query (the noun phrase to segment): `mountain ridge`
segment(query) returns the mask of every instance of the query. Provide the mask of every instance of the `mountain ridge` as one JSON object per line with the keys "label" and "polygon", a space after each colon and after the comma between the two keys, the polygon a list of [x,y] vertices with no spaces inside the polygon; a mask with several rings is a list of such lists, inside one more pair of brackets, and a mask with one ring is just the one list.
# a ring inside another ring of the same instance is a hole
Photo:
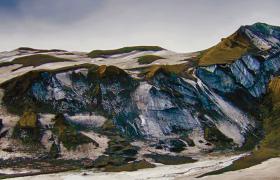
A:
{"label": "mountain ridge", "polygon": [[[39,158],[40,168],[44,162],[43,156],[50,158],[54,162],[46,162],[51,166],[63,160],[73,160],[73,167],[94,167],[108,171],[115,169],[135,169],[135,167],[153,167],[153,163],[166,156],[189,156],[193,158],[190,162],[212,151],[219,152],[250,150],[259,143],[271,149],[278,154],[278,149],[271,145],[274,140],[268,133],[269,126],[262,119],[271,119],[269,114],[265,113],[272,103],[267,94],[274,90],[273,96],[278,93],[279,85],[277,78],[280,72],[280,28],[261,23],[257,23],[250,26],[243,26],[236,32],[217,45],[201,53],[175,53],[158,47],[150,49],[147,45],[144,49],[138,50],[134,47],[124,50],[104,51],[98,52],[98,56],[89,57],[87,53],[79,53],[56,50],[35,50],[31,48],[21,48],[14,51],[2,54],[0,58],[1,63],[7,63],[0,67],[1,108],[0,117],[2,121],[0,132],[1,152],[8,154],[11,158],[6,161],[4,167],[15,167],[16,163],[10,163],[16,153],[21,157],[31,158]],[[52,60],[36,65],[29,61],[30,56],[36,56],[40,61],[43,54]],[[147,64],[139,64],[138,58],[151,55],[161,57]],[[23,58],[29,62],[27,66],[17,60]],[[278,111],[278,106],[274,105],[275,115]],[[54,61],[52,57],[59,58],[59,61]],[[32,124],[32,127],[21,125]],[[29,145],[33,140],[35,144]],[[277,120],[272,123],[277,124]]]}

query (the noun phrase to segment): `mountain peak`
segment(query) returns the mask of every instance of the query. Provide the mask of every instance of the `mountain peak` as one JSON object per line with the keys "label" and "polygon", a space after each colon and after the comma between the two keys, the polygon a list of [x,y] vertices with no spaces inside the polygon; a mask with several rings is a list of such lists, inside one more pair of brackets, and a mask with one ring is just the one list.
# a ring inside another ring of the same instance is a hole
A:
{"label": "mountain peak", "polygon": [[235,33],[226,38],[222,38],[221,42],[214,46],[204,51],[201,56],[199,60],[199,64],[204,66],[214,64],[226,64],[231,63],[240,58],[244,55],[249,54],[254,54],[258,55],[268,51],[275,52],[279,50],[280,46],[280,27],[270,25],[263,23],[257,22],[256,24],[250,25],[241,26]]}

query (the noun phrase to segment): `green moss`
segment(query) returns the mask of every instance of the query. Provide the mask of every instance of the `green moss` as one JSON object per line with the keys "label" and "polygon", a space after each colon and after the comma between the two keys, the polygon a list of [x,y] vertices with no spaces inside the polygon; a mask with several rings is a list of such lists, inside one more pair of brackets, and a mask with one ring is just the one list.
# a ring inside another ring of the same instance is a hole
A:
{"label": "green moss", "polygon": [[[261,130],[259,129],[255,129],[255,132],[251,133],[253,132],[247,134],[246,138],[245,136],[245,141],[243,145],[241,145],[243,146],[235,149],[242,152],[247,152],[252,150],[260,141],[262,137],[262,135],[257,134],[257,133],[261,132]],[[255,133],[256,133],[255,135],[254,133]]]}
{"label": "green moss", "polygon": [[99,78],[106,78],[104,77],[108,78],[117,77],[115,76],[120,77],[125,77],[129,75],[123,70],[115,66],[109,66],[103,65],[101,66],[97,69],[97,71]]}
{"label": "green moss", "polygon": [[136,155],[138,152],[139,148],[131,145],[128,137],[125,137],[121,135],[121,134],[114,124],[111,120],[107,120],[104,124],[102,128],[102,132],[100,133],[107,135],[110,140],[108,143],[108,147],[105,152],[108,156],[102,156],[96,160],[95,165],[97,167],[104,166],[102,167],[109,166],[119,166],[124,165],[131,161],[135,161],[136,159]]}
{"label": "green moss", "polygon": [[268,100],[271,100],[275,107],[276,108],[278,108],[280,100],[280,77],[276,77],[270,81],[269,85],[270,97],[269,97],[270,99]]}
{"label": "green moss", "polygon": [[58,138],[68,150],[74,150],[80,145],[92,143],[98,146],[98,144],[90,138],[84,135],[77,131],[75,127],[67,122],[63,115],[62,114],[58,114],[53,120],[55,122],[54,125],[53,131],[58,137]]}
{"label": "green moss", "polygon": [[170,139],[169,142],[170,146],[169,149],[171,152],[175,152],[178,153],[186,149],[186,144],[180,140],[178,139]]}
{"label": "green moss", "polygon": [[25,112],[18,122],[19,127],[22,128],[36,128],[38,125],[38,119],[37,115],[33,112],[32,111],[28,111],[26,112]]}
{"label": "green moss", "polygon": [[108,148],[106,150],[106,154],[113,155],[118,155],[130,158],[130,157],[134,157],[137,153],[138,149],[137,147],[133,146],[124,138],[118,135],[113,136],[115,137],[111,137],[111,139],[108,144]]}
{"label": "green moss", "polygon": [[155,61],[159,59],[166,59],[164,58],[159,56],[153,55],[145,55],[138,58],[138,63],[142,65],[143,64],[150,64]]}
{"label": "green moss", "polygon": [[31,66],[37,67],[38,66],[48,63],[63,62],[72,61],[72,60],[61,58],[56,57],[44,54],[35,54],[37,55],[26,56],[17,58],[10,62],[1,63],[0,66],[0,67],[7,66],[15,64],[21,64],[22,66],[20,68]]}
{"label": "green moss", "polygon": [[88,56],[92,58],[105,57],[117,54],[128,53],[134,51],[158,51],[163,50],[163,48],[156,46],[134,46],[130,47],[125,47],[117,49],[111,50],[95,50],[88,53]]}
{"label": "green moss", "polygon": [[58,145],[57,145],[54,143],[53,143],[50,149],[50,150],[49,154],[51,158],[58,158],[59,156],[59,149]]}
{"label": "green moss", "polygon": [[232,139],[227,137],[222,133],[218,130],[216,126],[212,126],[210,127],[205,127],[204,130],[204,136],[205,140],[214,144],[218,149],[222,148],[223,149],[228,148],[233,146],[234,144]]}
{"label": "green moss", "polygon": [[120,156],[108,156],[102,155],[95,160],[93,164],[93,167],[98,168],[104,168],[104,171],[111,172],[131,171],[135,171],[139,169],[150,168],[152,168],[156,166],[144,160],[139,161],[129,162],[129,163],[124,160],[126,159]]}
{"label": "green moss", "polygon": [[111,166],[113,165],[106,166],[104,171],[109,172],[114,172],[131,171],[135,171],[141,169],[149,168],[153,168],[156,166],[144,160],[140,160],[142,161],[136,161],[129,163],[123,164],[125,165],[115,166]]}
{"label": "green moss", "polygon": [[278,150],[280,153],[280,115],[279,117],[280,111],[280,78],[276,77],[270,82],[269,87],[269,94],[265,97],[264,104],[265,105],[261,107],[266,110],[261,110],[261,112],[268,112],[263,115],[263,127],[265,132],[265,136],[260,145],[264,148],[268,148]]}
{"label": "green moss", "polygon": [[196,162],[198,160],[195,160],[189,157],[181,156],[164,155],[158,154],[146,154],[145,157],[153,159],[156,163],[159,163],[167,165],[174,165],[190,163]]}
{"label": "green moss", "polygon": [[17,123],[13,131],[13,138],[20,139],[23,143],[28,144],[39,144],[41,139],[41,126],[37,116],[34,112],[30,111],[26,111]]}
{"label": "green moss", "polygon": [[115,66],[110,66],[102,65],[97,68],[95,68],[89,69],[88,76],[89,77],[91,81],[107,83],[105,82],[112,82],[116,81],[129,82],[128,80],[132,80],[131,79],[127,73],[123,70]]}
{"label": "green moss", "polygon": [[92,96],[94,97],[100,94],[101,93],[100,89],[100,85],[98,83],[94,88],[92,92]]}
{"label": "green moss", "polygon": [[35,169],[39,171],[23,173],[9,174],[1,174],[0,177],[7,178],[11,178],[27,176],[34,176],[44,174],[51,174],[68,171],[75,171],[73,170],[79,171],[82,169],[86,169],[91,168],[92,164],[88,159],[71,160],[47,158],[44,156],[45,157],[34,158],[22,157],[14,158],[6,160],[0,160],[0,169],[4,169],[8,168],[13,169]]}
{"label": "green moss", "polygon": [[157,75],[159,73],[163,73],[171,75],[176,75],[181,76],[188,79],[194,79],[192,75],[188,70],[188,65],[186,64],[177,64],[175,65],[153,65],[149,67],[146,69],[144,69],[142,74],[144,75],[147,80],[151,79]]}
{"label": "green moss", "polygon": [[188,146],[193,147],[195,146],[195,144],[193,140],[189,137],[190,132],[189,132],[184,131],[180,133],[180,138],[188,144]]}
{"label": "green moss", "polygon": [[231,63],[236,60],[240,58],[242,56],[247,53],[253,53],[257,51],[256,47],[254,47],[250,40],[245,34],[243,29],[242,26],[239,30],[230,36],[221,40],[221,42],[214,46],[204,51],[201,55],[199,59],[199,64],[200,66],[204,66],[216,64],[224,64]]}
{"label": "green moss", "polygon": [[109,156],[101,155],[103,156],[99,156],[95,161],[94,160],[93,167],[97,168],[101,168],[107,166],[110,162],[110,157]]}
{"label": "green moss", "polygon": [[278,151],[271,149],[263,149],[259,150],[256,150],[252,152],[253,153],[249,155],[241,158],[235,161],[231,165],[226,167],[219,170],[218,170],[204,174],[198,177],[198,178],[206,176],[219,174],[230,171],[234,171],[251,167],[259,164],[271,158],[278,157],[279,157],[279,151]]}
{"label": "green moss", "polygon": [[109,136],[110,140],[108,144],[108,148],[106,149],[105,154],[107,154],[107,156],[104,155],[99,157],[99,158],[94,161],[94,167],[99,168],[105,168],[105,171],[121,171],[137,168],[133,166],[131,167],[132,164],[128,164],[128,162],[133,161],[137,160],[136,159],[135,155],[137,154],[138,148],[133,146],[124,138],[118,135],[114,134],[110,134]]}
{"label": "green moss", "polygon": [[55,52],[67,52],[65,50],[55,49],[36,49],[28,47],[21,47],[16,50],[25,51],[35,51],[36,53],[40,53]]}

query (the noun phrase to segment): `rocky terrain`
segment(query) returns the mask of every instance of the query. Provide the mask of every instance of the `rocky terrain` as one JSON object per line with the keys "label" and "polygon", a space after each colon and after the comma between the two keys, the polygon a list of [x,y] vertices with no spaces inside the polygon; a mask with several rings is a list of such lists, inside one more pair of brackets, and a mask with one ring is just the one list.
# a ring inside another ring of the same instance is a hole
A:
{"label": "rocky terrain", "polygon": [[249,26],[242,26],[233,34],[211,48],[199,52],[189,53],[176,53],[157,46],[144,46],[126,47],[114,50],[95,50],[89,53],[58,50],[42,50],[23,47],[9,52],[0,52],[0,86],[1,90],[0,125],[0,170],[0,178],[12,177],[73,170],[82,168],[113,172],[120,171],[133,171],[144,168],[152,168],[161,164],[172,165],[199,162],[207,156],[218,157],[227,154],[232,155],[250,152],[248,156],[243,156],[232,163],[211,170],[213,174],[231,170],[236,170],[252,166],[270,158],[279,156],[280,135],[279,106],[280,28],[262,23],[257,23]]}

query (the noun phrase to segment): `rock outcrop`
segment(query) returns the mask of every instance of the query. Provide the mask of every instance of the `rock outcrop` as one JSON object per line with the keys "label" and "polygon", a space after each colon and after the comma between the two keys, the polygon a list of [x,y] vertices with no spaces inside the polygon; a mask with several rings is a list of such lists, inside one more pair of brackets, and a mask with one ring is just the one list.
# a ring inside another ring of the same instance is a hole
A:
{"label": "rock outcrop", "polygon": [[[267,93],[269,83],[273,77],[278,76],[280,71],[280,28],[259,23],[251,26],[243,26],[234,34],[206,52],[204,52],[198,61],[205,61],[213,58],[220,53],[225,56],[219,56],[218,62],[195,63],[191,60],[181,65],[160,65],[129,70],[124,70],[116,66],[85,64],[51,70],[33,70],[27,73],[9,80],[0,85],[5,92],[2,102],[8,112],[21,116],[14,129],[14,138],[24,141],[40,143],[47,149],[50,156],[56,158],[60,157],[63,150],[74,152],[81,150],[93,148],[93,151],[97,149],[99,154],[107,154],[99,157],[96,161],[98,167],[109,167],[113,164],[118,166],[131,161],[137,162],[139,148],[131,144],[136,141],[144,141],[156,149],[166,150],[173,153],[179,153],[194,145],[202,150],[225,149],[241,148],[252,137],[258,140],[262,135],[258,119],[258,107],[263,98]],[[105,136],[109,138],[106,148],[102,147],[90,136],[86,136],[90,132],[95,133],[99,136]],[[113,52],[107,52],[110,56]],[[46,118],[51,114],[52,118]],[[226,61],[221,61],[224,57]]]}

